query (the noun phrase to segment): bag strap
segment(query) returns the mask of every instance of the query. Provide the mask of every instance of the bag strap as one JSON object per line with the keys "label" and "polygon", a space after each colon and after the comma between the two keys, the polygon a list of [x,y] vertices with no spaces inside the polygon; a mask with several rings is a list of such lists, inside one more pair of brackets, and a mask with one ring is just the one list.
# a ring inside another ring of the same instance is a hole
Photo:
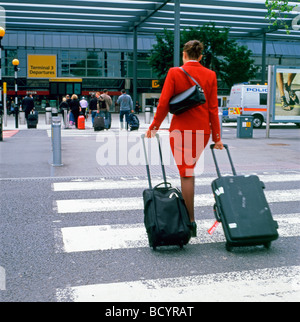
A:
{"label": "bag strap", "polygon": [[199,83],[184,69],[185,68],[179,67],[188,77],[192,79],[192,81],[193,81],[201,88],[202,92],[203,90]]}

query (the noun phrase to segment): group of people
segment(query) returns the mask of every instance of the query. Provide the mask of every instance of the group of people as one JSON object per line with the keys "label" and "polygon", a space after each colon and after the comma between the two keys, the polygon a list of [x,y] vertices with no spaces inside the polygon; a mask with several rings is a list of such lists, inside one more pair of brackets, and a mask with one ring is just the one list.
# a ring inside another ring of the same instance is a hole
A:
{"label": "group of people", "polygon": [[[78,119],[79,115],[84,115],[86,119],[90,114],[92,118],[92,123],[94,126],[94,120],[96,116],[104,117],[106,124],[106,128],[108,128],[107,120],[110,120],[110,111],[112,104],[112,99],[109,95],[107,89],[104,89],[102,95],[100,92],[96,92],[96,94],[91,96],[91,99],[89,103],[83,96],[80,101],[77,95],[73,94],[71,97],[67,95],[63,98],[61,103],[59,109],[64,118],[64,110],[70,111],[70,120],[75,123],[76,129],[78,126]],[[131,96],[127,94],[125,88],[121,92],[122,94],[118,98],[116,104],[120,105],[120,129],[127,127],[130,113],[133,113],[133,102]],[[124,117],[125,119],[125,125],[124,125]]]}
{"label": "group of people", "polygon": [[86,116],[86,110],[88,106],[88,104],[84,96],[79,102],[78,96],[74,93],[71,97],[68,95],[62,98],[62,101],[59,107],[59,110],[62,115],[63,119],[64,117],[64,112],[65,110],[70,111],[70,113],[69,117],[71,122],[75,122],[74,123],[77,129],[78,125],[78,118],[80,114]]}
{"label": "group of people", "polygon": [[19,111],[20,110],[24,112],[25,112],[25,116],[26,120],[28,119],[28,115],[34,110],[34,101],[33,96],[32,94],[28,94],[30,95],[26,95],[21,101],[20,104],[15,104],[12,97],[7,103],[8,115],[13,114],[17,114]]}

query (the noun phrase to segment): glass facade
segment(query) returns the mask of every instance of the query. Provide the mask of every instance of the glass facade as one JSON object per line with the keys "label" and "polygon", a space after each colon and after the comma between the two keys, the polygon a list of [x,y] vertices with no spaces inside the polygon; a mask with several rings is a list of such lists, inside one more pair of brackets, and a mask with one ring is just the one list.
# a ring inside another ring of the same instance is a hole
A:
{"label": "glass facade", "polygon": [[[2,79],[6,82],[11,93],[14,93],[14,69],[11,61],[16,57],[20,62],[18,76],[18,90],[23,93],[31,92],[36,93],[45,99],[52,99],[50,88],[49,79],[35,79],[27,76],[28,65],[27,59],[28,55],[56,55],[56,61],[57,77],[64,78],[82,78],[82,95],[88,96],[92,93],[106,88],[117,96],[121,88],[126,88],[130,94],[133,89],[133,34],[107,34],[62,32],[58,33],[52,32],[14,31],[8,30],[2,41]],[[137,88],[139,100],[144,93],[160,93],[161,89],[152,87],[153,82],[157,77],[148,62],[152,47],[156,42],[156,37],[152,35],[138,35]],[[266,52],[266,66],[271,65],[300,66],[300,44],[295,42],[267,41]],[[252,56],[255,60],[255,64],[259,67],[256,77],[251,82],[261,82],[262,66],[262,40],[243,40],[237,41],[241,45],[245,45],[253,52]],[[227,96],[230,90],[227,85],[219,82],[219,93]]]}
{"label": "glass facade", "polygon": [[[57,53],[58,58],[57,63],[58,77],[62,77],[101,78],[133,78],[133,54],[126,52],[104,51],[76,50],[63,50]],[[155,78],[156,76],[148,62],[149,53],[138,53],[138,78]],[[3,68],[3,76],[9,77],[14,75],[12,60],[19,57],[17,49],[4,49],[4,55],[2,64]],[[23,76],[26,66],[19,64],[24,69],[20,76]],[[35,50],[33,54],[38,54],[42,52]]]}

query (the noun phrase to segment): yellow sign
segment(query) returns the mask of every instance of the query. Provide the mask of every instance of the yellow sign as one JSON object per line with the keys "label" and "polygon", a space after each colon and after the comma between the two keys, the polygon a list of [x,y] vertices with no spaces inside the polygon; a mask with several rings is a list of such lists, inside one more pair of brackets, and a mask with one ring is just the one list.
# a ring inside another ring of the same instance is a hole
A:
{"label": "yellow sign", "polygon": [[159,82],[158,80],[152,80],[152,88],[159,88],[160,87]]}
{"label": "yellow sign", "polygon": [[3,94],[7,94],[7,83],[5,82],[3,82]]}
{"label": "yellow sign", "polygon": [[82,82],[82,78],[55,78],[53,79],[49,79],[49,82]]}
{"label": "yellow sign", "polygon": [[52,78],[57,76],[57,74],[56,55],[28,55],[27,58],[27,77],[30,78]]}

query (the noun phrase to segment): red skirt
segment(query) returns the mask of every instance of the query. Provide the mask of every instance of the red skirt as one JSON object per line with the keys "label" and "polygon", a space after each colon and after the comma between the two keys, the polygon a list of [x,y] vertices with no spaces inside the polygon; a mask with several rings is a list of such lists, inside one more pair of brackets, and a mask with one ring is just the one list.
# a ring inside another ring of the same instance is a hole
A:
{"label": "red skirt", "polygon": [[177,166],[179,171],[180,177],[194,177],[194,169],[201,155],[209,140],[210,136],[209,134],[204,134],[204,131],[200,131],[193,132],[190,130],[181,131],[175,130],[170,133],[170,144],[173,155]]}

